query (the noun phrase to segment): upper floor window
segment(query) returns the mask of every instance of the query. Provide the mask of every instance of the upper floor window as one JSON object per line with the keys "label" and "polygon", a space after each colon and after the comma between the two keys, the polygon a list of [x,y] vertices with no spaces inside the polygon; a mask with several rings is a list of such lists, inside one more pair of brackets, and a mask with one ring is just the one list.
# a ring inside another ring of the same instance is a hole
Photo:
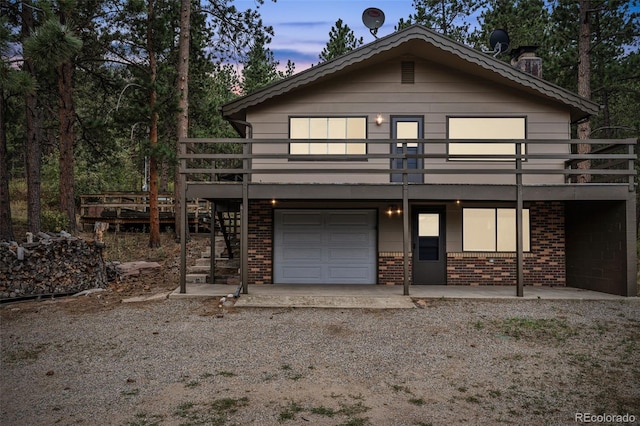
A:
{"label": "upper floor window", "polygon": [[[366,139],[366,117],[290,117],[290,139]],[[366,154],[366,143],[346,143],[330,142],[324,143],[290,142],[290,153],[303,155],[307,154]]]}
{"label": "upper floor window", "polygon": [[[448,117],[448,139],[485,139],[489,140],[520,139],[526,139],[526,117]],[[471,142],[450,142],[448,149],[450,155],[516,155],[516,145],[511,143]],[[505,158],[489,158],[457,158],[462,160],[485,161],[510,161]],[[521,153],[524,153],[524,145]]]}

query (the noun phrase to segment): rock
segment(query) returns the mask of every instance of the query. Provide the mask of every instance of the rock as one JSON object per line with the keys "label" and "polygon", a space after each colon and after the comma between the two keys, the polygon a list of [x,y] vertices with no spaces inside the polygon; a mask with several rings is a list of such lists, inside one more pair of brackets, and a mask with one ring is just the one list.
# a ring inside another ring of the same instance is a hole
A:
{"label": "rock", "polygon": [[107,290],[103,288],[92,288],[94,289],[90,289],[84,290],[73,295],[73,297],[75,297],[85,295],[85,296],[96,292],[102,292]]}
{"label": "rock", "polygon": [[427,301],[423,299],[420,299],[415,302],[415,304],[420,308],[425,308],[427,304]]}
{"label": "rock", "polygon": [[132,262],[125,262],[117,265],[117,269],[123,277],[125,277],[144,274],[152,272],[152,271],[161,269],[161,265],[157,262],[137,261]]}

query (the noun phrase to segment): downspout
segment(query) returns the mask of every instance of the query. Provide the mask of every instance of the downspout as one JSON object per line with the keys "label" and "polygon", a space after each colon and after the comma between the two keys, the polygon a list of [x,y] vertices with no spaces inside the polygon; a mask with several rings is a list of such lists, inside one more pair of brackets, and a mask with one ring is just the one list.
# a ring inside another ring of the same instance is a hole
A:
{"label": "downspout", "polygon": [[[243,170],[242,192],[241,229],[241,276],[242,294],[248,294],[248,207],[248,186],[250,174],[245,171],[250,170],[251,164],[248,157],[251,153],[251,145],[248,141],[243,144]],[[246,126],[245,139],[251,139],[253,135],[253,128],[252,124],[246,121],[227,118],[228,122],[239,124]]]}

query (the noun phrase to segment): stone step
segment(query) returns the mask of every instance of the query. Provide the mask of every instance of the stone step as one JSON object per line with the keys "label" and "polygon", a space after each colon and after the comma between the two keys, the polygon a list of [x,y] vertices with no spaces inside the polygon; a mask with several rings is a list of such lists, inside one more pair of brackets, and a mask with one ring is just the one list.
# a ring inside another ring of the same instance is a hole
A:
{"label": "stone step", "polygon": [[[236,266],[222,267],[224,266],[216,266],[215,276],[222,275],[239,275],[239,268]],[[194,265],[187,268],[187,273],[200,274],[210,274],[210,265]]]}
{"label": "stone step", "polygon": [[240,259],[238,258],[229,259],[227,258],[217,258],[216,261],[216,265],[222,267],[234,267],[239,268],[240,266]]}
{"label": "stone step", "polygon": [[201,266],[195,265],[193,266],[189,266],[187,269],[187,273],[201,274],[203,273],[207,274],[211,271],[209,266]]}
{"label": "stone step", "polygon": [[187,273],[186,276],[186,283],[196,284],[205,283],[207,282],[209,275],[205,273]]}
{"label": "stone step", "polygon": [[[216,267],[225,268],[240,268],[240,260],[235,258],[234,259],[222,258],[216,258],[215,263]],[[211,263],[211,258],[201,258],[196,260],[194,266],[202,266],[209,267]]]}
{"label": "stone step", "polygon": [[216,276],[215,279],[215,284],[219,284],[238,285],[240,281],[239,277],[235,276],[219,276],[221,277]]}
{"label": "stone step", "polygon": [[196,259],[195,264],[195,266],[205,266],[209,267],[211,262],[211,259],[209,258],[199,258],[201,259]]}

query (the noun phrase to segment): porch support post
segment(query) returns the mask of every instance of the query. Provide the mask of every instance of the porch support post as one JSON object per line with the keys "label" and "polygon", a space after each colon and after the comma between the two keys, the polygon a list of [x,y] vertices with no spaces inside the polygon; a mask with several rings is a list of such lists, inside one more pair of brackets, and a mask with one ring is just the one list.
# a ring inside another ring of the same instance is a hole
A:
{"label": "porch support post", "polygon": [[[186,181],[186,177],[184,173],[180,173],[180,186],[182,190],[180,192],[180,202],[181,216],[179,236],[180,240],[180,293],[185,295],[186,291],[186,229],[188,221],[187,213],[186,196],[187,188]],[[181,160],[181,167],[184,171],[186,168],[186,160]],[[184,154],[184,144],[181,144],[181,150]]]}
{"label": "porch support post", "polygon": [[248,157],[250,152],[249,140],[243,143],[243,154],[245,158],[243,160],[243,167],[246,171],[243,173],[241,213],[241,272],[242,294],[248,294],[248,218],[249,212],[248,187],[250,174],[246,172],[250,166]]}
{"label": "porch support post", "polygon": [[516,261],[517,275],[516,279],[517,297],[523,297],[524,276],[523,269],[523,259],[524,255],[523,250],[523,199],[522,176],[522,151],[520,143],[516,143],[516,225]]}
{"label": "porch support post", "polygon": [[[636,192],[634,170],[635,172],[635,161],[631,158],[628,162],[629,178],[628,177],[629,191],[626,206],[626,242],[627,264],[627,287],[626,296],[631,297],[636,297],[638,292],[637,269],[637,250],[636,246],[637,242]],[[634,155],[635,143],[628,145],[628,154]]]}
{"label": "porch support post", "polygon": [[210,272],[209,279],[211,284],[215,284],[215,260],[216,256],[215,249],[215,230],[216,208],[216,203],[212,201],[210,208],[211,223],[210,230]]}
{"label": "porch support post", "polygon": [[408,178],[407,169],[408,165],[407,156],[408,146],[406,140],[403,143],[403,158],[402,162],[403,174],[402,200],[403,204],[403,272],[404,282],[403,295],[407,296],[410,294],[409,290],[410,284],[409,276],[410,277],[409,259],[410,249],[409,209],[408,192]]}
{"label": "porch support post", "polygon": [[637,236],[636,223],[636,197],[635,192],[630,192],[626,204],[626,243],[627,265],[627,287],[626,296],[631,297],[636,297],[638,292],[637,269],[638,268],[637,261],[636,240]]}

